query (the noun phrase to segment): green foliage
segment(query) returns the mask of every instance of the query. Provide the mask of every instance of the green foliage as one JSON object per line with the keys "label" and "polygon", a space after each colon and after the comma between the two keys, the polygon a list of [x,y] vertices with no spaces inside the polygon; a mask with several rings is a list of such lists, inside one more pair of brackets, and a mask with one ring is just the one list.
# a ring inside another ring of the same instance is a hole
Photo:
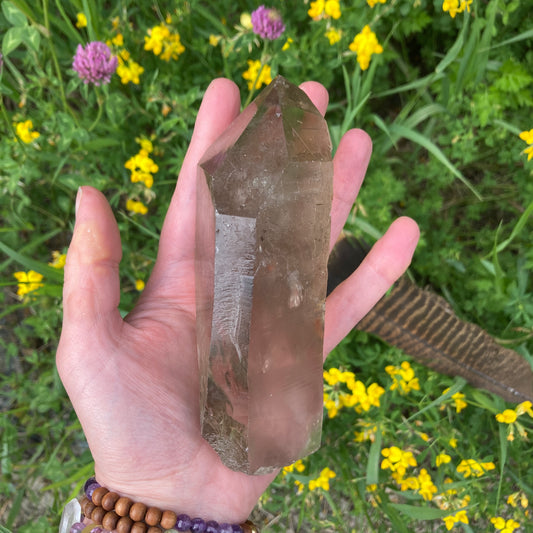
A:
{"label": "green foliage", "polygon": [[[202,95],[212,78],[225,75],[239,85],[243,102],[249,102],[257,92],[242,76],[255,60],[297,83],[311,78],[324,84],[331,94],[328,115],[334,149],[348,128],[363,127],[373,137],[374,153],[366,180],[346,228],[372,243],[398,215],[409,215],[419,222],[423,235],[409,275],[445,296],[461,317],[476,322],[531,361],[533,330],[532,163],[523,152],[528,146],[518,135],[531,127],[533,54],[531,50],[533,14],[526,2],[474,1],[452,19],[440,0],[388,0],[373,7],[363,2],[340,2],[341,17],[310,17],[311,1],[271,2],[282,14],[287,29],[281,38],[266,44],[240,18],[260,5],[250,1],[106,2],[99,0],[48,1],[2,0],[0,18],[2,40],[0,174],[0,284],[0,379],[2,387],[0,425],[0,531],[56,531],[62,504],[75,493],[93,466],[85,440],[55,370],[54,355],[60,330],[62,272],[52,253],[66,253],[71,235],[76,191],[80,185],[92,185],[105,192],[116,214],[123,242],[121,311],[128,313],[138,297],[137,280],[147,281],[156,256],[158,235],[192,131]],[[448,487],[471,497],[466,509],[471,525],[456,524],[454,529],[492,531],[491,516],[515,517],[523,531],[532,531],[523,509],[505,503],[508,495],[520,492],[533,499],[529,448],[518,434],[512,442],[493,416],[506,407],[501,400],[413,364],[421,389],[403,396],[392,390],[385,366],[399,364],[406,356],[359,332],[354,332],[336,348],[328,365],[354,372],[366,385],[375,382],[387,389],[379,406],[365,414],[347,410],[325,421],[323,449],[305,461],[305,471],[279,477],[261,501],[256,515],[267,531],[446,531],[439,499],[424,501],[416,491],[402,490],[380,466],[382,449],[394,445],[415,451],[419,467],[427,468],[441,492],[447,475],[453,480]],[[115,74],[108,85],[83,84],[71,66],[76,47],[93,40],[110,41],[113,53],[144,68],[136,84]],[[166,21],[169,30],[178,33],[185,51],[167,62],[144,47],[150,29]],[[461,478],[451,464],[435,468],[435,458],[444,449],[456,462],[470,458],[494,462],[497,468],[481,478]],[[133,182],[125,165],[149,139],[154,149],[148,155],[158,167],[150,188],[142,180]],[[350,45],[367,23],[384,50],[371,56],[368,69],[362,70]],[[369,414],[378,428],[372,441],[354,442],[354,433]],[[14,272],[42,274],[35,289],[22,295]],[[446,386],[465,394],[468,408],[458,414],[443,392]],[[337,472],[329,490],[308,488],[326,466]],[[128,200],[140,201],[148,208],[145,215],[127,208]],[[16,125],[31,120],[26,143]],[[84,12],[88,26],[77,27],[77,14]],[[326,33],[335,30],[339,40],[330,44]],[[303,494],[295,494],[294,481],[304,484]],[[449,438],[458,438],[458,449],[449,448]]]}

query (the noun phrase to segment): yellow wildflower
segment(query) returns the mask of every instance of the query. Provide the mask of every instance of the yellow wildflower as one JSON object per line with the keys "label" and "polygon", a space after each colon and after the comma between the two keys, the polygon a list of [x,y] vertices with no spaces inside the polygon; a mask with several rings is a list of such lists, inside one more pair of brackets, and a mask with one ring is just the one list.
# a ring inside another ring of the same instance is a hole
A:
{"label": "yellow wildflower", "polygon": [[118,57],[118,66],[116,72],[121,79],[122,84],[126,84],[130,82],[137,85],[140,83],[140,75],[144,72],[144,68],[133,60],[129,60],[129,52],[127,55],[128,60],[124,60],[122,53]]}
{"label": "yellow wildflower", "polygon": [[64,268],[66,260],[66,254],[63,254],[58,251],[52,251],[52,262],[49,262],[48,265],[54,267],[52,268],[60,269]]}
{"label": "yellow wildflower", "polygon": [[444,0],[443,3],[442,8],[444,12],[448,12],[452,18],[455,18],[456,14],[460,13],[465,11],[465,9],[470,13],[470,5],[472,4],[472,0]]}
{"label": "yellow wildflower", "polygon": [[523,140],[528,144],[533,144],[533,129],[532,129],[528,131],[524,131],[520,133],[519,137]]}
{"label": "yellow wildflower", "polygon": [[359,423],[363,431],[355,431],[354,433],[356,442],[362,442],[366,440],[371,440],[369,441],[374,442],[377,430],[378,430],[377,426],[372,422],[366,422],[360,420]]}
{"label": "yellow wildflower", "polygon": [[144,49],[148,51],[152,51],[155,55],[166,61],[173,59],[177,60],[181,54],[185,51],[185,48],[181,42],[179,33],[175,32],[171,32],[168,26],[164,22],[147,30],[149,35],[144,37],[145,41]]}
{"label": "yellow wildflower", "polygon": [[446,464],[450,462],[451,461],[451,457],[447,454],[443,452],[442,452],[436,456],[436,466],[439,467],[443,464]]}
{"label": "yellow wildflower", "polygon": [[450,438],[448,442],[449,442],[449,444],[452,448],[456,448],[458,442],[456,438]]}
{"label": "yellow wildflower", "polygon": [[219,43],[223,36],[219,35],[210,34],[209,39],[209,44],[214,47],[218,46]]}
{"label": "yellow wildflower", "polygon": [[248,60],[248,70],[243,73],[242,76],[244,79],[248,81],[248,90],[259,89],[263,84],[268,85],[272,81],[271,74],[271,67],[267,65],[262,65],[259,60]]}
{"label": "yellow wildflower", "polygon": [[388,365],[384,370],[392,377],[393,381],[390,390],[397,390],[402,394],[406,394],[413,390],[420,390],[418,378],[415,377],[414,371],[408,361],[404,361],[398,366]]}
{"label": "yellow wildflower", "polygon": [[461,522],[465,524],[469,523],[467,515],[465,510],[460,510],[456,514],[448,516],[443,518],[447,530],[451,530],[454,526],[455,523]]}
{"label": "yellow wildflower", "polygon": [[507,499],[507,503],[513,507],[517,508],[519,500],[521,507],[525,509],[528,507],[529,503],[528,499],[525,493],[519,491],[509,495]]}
{"label": "yellow wildflower", "polygon": [[349,45],[349,49],[357,54],[357,60],[362,71],[368,69],[372,54],[380,54],[384,51],[381,45],[380,45],[374,32],[371,30],[369,25],[365,25],[361,32],[355,36],[353,42]]}
{"label": "yellow wildflower", "polygon": [[15,123],[13,125],[15,129],[17,137],[23,142],[27,144],[31,143],[31,142],[36,139],[41,135],[37,131],[33,131],[33,125],[32,121],[28,119],[28,120]]}
{"label": "yellow wildflower", "polygon": [[382,460],[381,469],[389,469],[393,472],[398,472],[400,476],[403,476],[409,466],[417,466],[416,460],[411,451],[404,451],[395,446],[388,448],[384,448],[381,452],[385,459]]}
{"label": "yellow wildflower", "polygon": [[419,487],[418,491],[425,501],[432,501],[434,494],[436,494],[438,490],[434,484],[430,475],[426,469],[421,469],[418,477]]}
{"label": "yellow wildflower", "polygon": [[122,33],[118,33],[116,36],[111,39],[112,46],[113,45],[117,47],[122,47],[124,44],[124,40],[123,35]]}
{"label": "yellow wildflower", "polygon": [[250,13],[245,12],[241,14],[240,19],[240,23],[242,27],[248,30],[252,30],[253,26]]}
{"label": "yellow wildflower", "polygon": [[82,28],[87,27],[87,18],[85,14],[81,12],[78,12],[76,16],[76,27],[81,29]]}
{"label": "yellow wildflower", "polygon": [[43,275],[33,270],[29,270],[28,272],[19,271],[14,273],[13,275],[18,282],[17,294],[22,300],[27,294],[36,290],[43,286],[41,282],[43,278]]}
{"label": "yellow wildflower", "polygon": [[378,3],[385,4],[386,2],[386,0],[367,0],[367,4],[372,8]]}
{"label": "yellow wildflower", "polygon": [[[453,403],[457,413],[460,413],[463,409],[467,407],[468,403],[464,400],[465,396],[462,392],[457,392],[451,396],[451,399]],[[449,388],[447,388],[443,391],[443,395],[446,394],[449,390]],[[445,405],[441,405],[441,410],[445,408]]]}
{"label": "yellow wildflower", "polygon": [[466,460],[462,460],[460,464],[457,467],[457,472],[462,473],[465,478],[470,476],[479,477],[486,473],[488,471],[495,469],[494,463],[490,462],[481,463],[474,459],[470,459]]}
{"label": "yellow wildflower", "polygon": [[329,28],[326,32],[324,36],[328,38],[330,45],[332,45],[340,41],[341,37],[341,32],[338,30],[334,28]]}
{"label": "yellow wildflower", "polygon": [[282,48],[282,51],[287,51],[285,50],[289,49],[290,45],[294,42],[292,38],[288,37]]}
{"label": "yellow wildflower", "polygon": [[133,200],[134,199],[128,199],[126,203],[126,209],[132,213],[140,214],[145,215],[148,211],[148,209],[142,202]]}
{"label": "yellow wildflower", "polygon": [[318,478],[309,481],[309,490],[313,491],[318,488],[322,488],[324,490],[329,491],[330,487],[329,480],[337,476],[329,467],[325,467],[321,472]]}
{"label": "yellow wildflower", "polygon": [[294,462],[294,463],[283,468],[282,473],[282,475],[286,475],[287,473],[291,473],[296,470],[296,471],[301,473],[305,470],[305,466],[302,460],[301,459]]}
{"label": "yellow wildflower", "polygon": [[533,415],[532,402],[528,401],[524,401],[516,406],[515,410],[518,416],[520,416],[526,413],[528,413],[530,417],[533,417]]}
{"label": "yellow wildflower", "polygon": [[135,282],[135,289],[140,292],[144,290],[145,286],[145,282],[143,280],[139,279],[138,278]]}
{"label": "yellow wildflower", "polygon": [[341,15],[340,4],[338,0],[318,0],[311,2],[310,7],[308,11],[308,15],[312,18],[316,20],[320,18],[328,18],[339,19]]}
{"label": "yellow wildflower", "polygon": [[502,517],[493,517],[490,522],[494,525],[495,529],[500,531],[503,533],[512,533],[516,529],[520,527],[519,523],[512,519],[506,519]]}
{"label": "yellow wildflower", "polygon": [[495,415],[497,421],[501,423],[511,424],[515,422],[517,419],[517,414],[515,410],[510,409],[506,409],[501,413],[499,413]]}

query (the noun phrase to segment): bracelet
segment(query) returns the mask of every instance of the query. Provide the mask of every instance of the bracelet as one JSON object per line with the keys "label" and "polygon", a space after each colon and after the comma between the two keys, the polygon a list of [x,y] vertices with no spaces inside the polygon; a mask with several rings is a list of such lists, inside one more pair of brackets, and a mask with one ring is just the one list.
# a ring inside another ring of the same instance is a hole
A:
{"label": "bracelet", "polygon": [[213,520],[206,521],[200,518],[192,518],[185,514],[178,514],[167,510],[163,511],[156,507],[151,507],[124,497],[103,487],[92,477],[87,480],[84,486],[84,498],[79,502],[84,516],[94,523],[90,525],[80,522],[72,525],[69,533],[103,533],[111,531],[118,533],[159,533],[163,531],[168,533],[181,532],[202,533],[259,533],[259,529],[250,521],[240,524],[219,523]]}

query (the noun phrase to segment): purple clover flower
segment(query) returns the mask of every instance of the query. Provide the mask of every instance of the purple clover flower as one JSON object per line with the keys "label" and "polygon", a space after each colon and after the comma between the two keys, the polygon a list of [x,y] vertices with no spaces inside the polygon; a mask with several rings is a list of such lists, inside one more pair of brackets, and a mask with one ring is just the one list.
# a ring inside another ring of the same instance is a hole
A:
{"label": "purple clover flower", "polygon": [[285,29],[280,13],[276,9],[268,8],[262,5],[250,14],[254,33],[265,39],[272,40],[276,39],[281,36]]}
{"label": "purple clover flower", "polygon": [[118,65],[118,61],[117,57],[111,55],[111,51],[105,43],[97,41],[90,42],[84,47],[78,45],[72,66],[84,83],[93,83],[98,86],[101,84],[108,84]]}

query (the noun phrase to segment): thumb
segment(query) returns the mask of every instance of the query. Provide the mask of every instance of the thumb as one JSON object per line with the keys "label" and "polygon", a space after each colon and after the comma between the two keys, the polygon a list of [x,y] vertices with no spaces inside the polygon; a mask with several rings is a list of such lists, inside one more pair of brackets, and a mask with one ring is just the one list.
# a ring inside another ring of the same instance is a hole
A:
{"label": "thumb", "polygon": [[119,264],[122,255],[119,231],[110,207],[103,194],[91,187],[80,187],[76,201],[76,222],[65,265],[63,296],[63,328],[58,354],[58,365],[60,369],[65,359],[93,340],[96,332],[112,337],[119,331],[122,322],[118,308],[120,297]]}

